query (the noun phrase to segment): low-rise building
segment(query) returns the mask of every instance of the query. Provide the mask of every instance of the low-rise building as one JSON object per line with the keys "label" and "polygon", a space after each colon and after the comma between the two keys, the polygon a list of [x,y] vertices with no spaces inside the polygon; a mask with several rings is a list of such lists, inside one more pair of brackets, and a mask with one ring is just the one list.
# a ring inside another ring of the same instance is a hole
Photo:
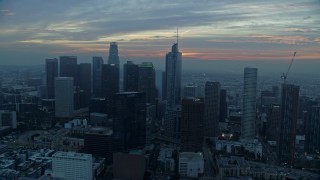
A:
{"label": "low-rise building", "polygon": [[52,157],[52,165],[53,177],[63,178],[66,180],[72,180],[76,179],[81,180],[91,180],[93,179],[92,170],[92,156],[91,154],[87,154],[70,152],[56,152]]}
{"label": "low-rise building", "polygon": [[196,178],[201,176],[204,172],[204,161],[203,154],[201,153],[185,152],[181,152],[179,155],[179,173],[181,176],[188,177],[192,177]]}

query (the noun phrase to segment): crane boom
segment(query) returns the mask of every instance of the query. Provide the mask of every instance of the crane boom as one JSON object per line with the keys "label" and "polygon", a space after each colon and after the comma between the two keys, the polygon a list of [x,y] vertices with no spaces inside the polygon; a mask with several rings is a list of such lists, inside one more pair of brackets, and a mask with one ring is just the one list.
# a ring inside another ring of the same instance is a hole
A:
{"label": "crane boom", "polygon": [[296,52],[295,51],[291,61],[287,71],[286,74],[286,78],[290,70],[294,60],[295,56],[296,56]]}
{"label": "crane boom", "polygon": [[290,64],[286,73],[287,74],[283,73],[281,77],[283,80],[284,78],[284,84],[286,82],[287,76],[290,70],[292,65],[297,52],[295,51],[291,60]]}

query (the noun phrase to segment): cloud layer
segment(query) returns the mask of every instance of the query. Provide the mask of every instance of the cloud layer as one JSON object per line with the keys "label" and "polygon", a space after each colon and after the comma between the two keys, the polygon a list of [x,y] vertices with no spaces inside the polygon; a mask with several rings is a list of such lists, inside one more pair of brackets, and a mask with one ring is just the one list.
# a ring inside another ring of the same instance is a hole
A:
{"label": "cloud layer", "polygon": [[235,0],[219,1],[199,0],[189,1],[179,0],[175,1],[167,0],[84,0],[52,1],[34,0],[10,1],[0,0],[0,64],[14,63],[19,64],[32,63],[36,64],[43,63],[43,59],[50,57],[56,57],[60,55],[76,55],[88,61],[90,56],[97,55],[107,56],[108,43],[112,41],[118,41],[122,57],[139,57],[158,58],[163,57],[175,40],[175,28],[179,26],[180,48],[184,54],[184,58],[214,60],[237,60],[266,59],[275,60],[288,59],[293,51],[299,51],[299,59],[311,59],[320,60],[319,46],[320,22],[320,1],[306,1],[290,0],[284,1],[253,1]]}

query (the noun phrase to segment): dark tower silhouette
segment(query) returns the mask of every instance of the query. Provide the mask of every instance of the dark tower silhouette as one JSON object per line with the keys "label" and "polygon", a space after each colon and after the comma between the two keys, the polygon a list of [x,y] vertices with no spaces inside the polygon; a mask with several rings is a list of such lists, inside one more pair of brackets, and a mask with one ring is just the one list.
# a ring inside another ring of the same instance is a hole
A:
{"label": "dark tower silhouette", "polygon": [[102,67],[102,97],[106,98],[107,106],[107,113],[110,113],[111,111],[111,106],[113,103],[113,98],[114,94],[119,92],[119,68],[117,65],[113,64],[103,64]]}
{"label": "dark tower silhouette", "polygon": [[286,163],[289,165],[293,165],[294,161],[295,147],[296,132],[296,128],[298,116],[298,106],[299,90],[299,86],[297,86],[289,84],[283,84],[282,86],[281,97],[281,110],[280,127],[280,131],[278,143],[278,157],[279,161],[281,164]]}
{"label": "dark tower silhouette", "polygon": [[114,151],[125,151],[129,149],[136,148],[139,146],[144,146],[146,142],[146,108],[145,93],[137,92],[123,92],[121,93],[117,93],[114,95],[115,103],[113,104],[114,108],[113,128],[113,132]]}
{"label": "dark tower silhouette", "polygon": [[46,59],[46,80],[47,94],[47,98],[49,99],[53,99],[55,98],[54,94],[54,81],[55,77],[58,77],[58,61],[55,57],[54,59]]}
{"label": "dark tower silhouette", "polygon": [[311,116],[309,120],[306,124],[306,146],[305,148],[307,152],[312,153],[316,153],[320,151],[320,106],[312,106]]}
{"label": "dark tower silhouette", "polygon": [[220,103],[220,83],[218,82],[206,82],[205,87],[205,106],[204,125],[204,134],[205,136],[214,137],[218,136],[219,132],[219,123]]}
{"label": "dark tower silhouette", "polygon": [[74,79],[74,85],[77,86],[78,86],[77,69],[77,57],[75,56],[60,56],[60,77],[73,77]]}
{"label": "dark tower silhouette", "polygon": [[139,65],[139,75],[138,88],[139,92],[145,92],[146,94],[146,103],[150,103],[155,104],[156,93],[155,78],[155,71],[152,63],[150,62],[143,62],[143,63]]}
{"label": "dark tower silhouette", "polygon": [[197,152],[202,151],[203,134],[203,130],[204,108],[204,104],[203,99],[194,98],[190,97],[182,100],[182,104],[181,125],[181,142],[182,150],[184,151],[193,152]]}
{"label": "dark tower silhouette", "polygon": [[221,89],[220,92],[220,114],[219,116],[220,122],[225,122],[225,118],[227,118],[227,98],[226,100],[227,96],[227,91],[225,89]]}
{"label": "dark tower silhouette", "polygon": [[90,100],[91,96],[91,64],[89,63],[80,63],[78,66],[78,72],[77,77],[79,77],[79,87],[82,93],[81,92],[80,103],[80,107],[89,107]]}
{"label": "dark tower silhouette", "polygon": [[139,73],[139,66],[131,61],[127,61],[127,63],[123,65],[124,69],[123,70],[123,91],[138,91]]}
{"label": "dark tower silhouette", "polygon": [[102,86],[101,79],[102,67],[103,63],[104,65],[104,61],[102,57],[93,57],[92,62],[92,88],[94,97],[101,97],[102,95],[102,90],[101,92]]}

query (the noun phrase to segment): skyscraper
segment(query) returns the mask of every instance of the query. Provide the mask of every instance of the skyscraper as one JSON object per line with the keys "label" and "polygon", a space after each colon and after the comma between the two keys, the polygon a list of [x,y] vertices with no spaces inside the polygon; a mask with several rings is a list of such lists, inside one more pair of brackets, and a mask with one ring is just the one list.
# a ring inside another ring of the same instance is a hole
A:
{"label": "skyscraper", "polygon": [[155,76],[155,71],[152,63],[150,62],[144,62],[139,65],[139,72],[138,91],[141,92],[145,92],[146,96],[146,103],[148,103],[155,104],[156,96]]}
{"label": "skyscraper", "polygon": [[114,64],[103,64],[102,67],[102,79],[101,77],[102,83],[102,96],[106,98],[108,101],[112,99],[113,95],[118,92],[119,92],[119,67]]}
{"label": "skyscraper", "polygon": [[56,77],[55,80],[55,100],[56,98],[55,107],[55,116],[61,118],[71,118],[73,117],[74,105],[74,88],[73,83],[74,81],[72,77]]}
{"label": "skyscraper", "polygon": [[123,70],[123,91],[138,91],[139,73],[139,66],[131,61],[127,61],[127,63],[123,65],[124,69]]}
{"label": "skyscraper", "polygon": [[281,114],[281,109],[279,105],[271,105],[273,106],[269,107],[267,115],[266,133],[267,140],[270,141],[277,141],[279,133],[280,133],[280,127],[279,129]]}
{"label": "skyscraper", "polygon": [[114,147],[115,151],[125,151],[129,149],[136,148],[139,146],[144,146],[146,142],[146,102],[145,93],[137,92],[121,92],[123,93],[118,93],[114,95],[115,103],[113,104],[114,106],[113,130]]}
{"label": "skyscraper", "polygon": [[118,44],[115,42],[111,42],[110,44],[109,51],[108,64],[114,64],[118,66],[119,68],[120,61],[119,63],[118,48]]}
{"label": "skyscraper", "polygon": [[246,139],[254,139],[256,131],[255,127],[256,115],[256,100],[257,80],[257,68],[253,68],[247,67],[244,70],[244,80],[243,101],[243,113],[241,125],[241,138]]}
{"label": "skyscraper", "polygon": [[159,101],[162,101],[164,97],[163,96],[163,88],[164,90],[163,84],[163,80],[164,78],[163,73],[165,73],[161,70],[156,70],[156,87],[157,95],[156,95]]}
{"label": "skyscraper", "polygon": [[92,62],[92,88],[94,97],[101,97],[102,95],[102,85],[101,81],[102,73],[102,66],[104,63],[104,61],[102,57],[93,57]]}
{"label": "skyscraper", "polygon": [[54,93],[54,81],[55,77],[58,77],[58,61],[55,57],[54,59],[46,59],[46,80],[47,94],[47,98],[49,99],[53,99],[55,98]]}
{"label": "skyscraper", "polygon": [[203,99],[193,98],[194,97],[190,97],[182,100],[181,131],[181,145],[182,151],[195,152],[197,152],[202,151],[203,133],[204,108],[204,104]]}
{"label": "skyscraper", "polygon": [[80,106],[81,108],[86,107],[88,107],[90,103],[91,93],[91,64],[89,63],[80,63],[79,65],[78,63],[77,73],[77,77],[79,77],[79,87],[82,92],[82,95],[80,101]]}
{"label": "skyscraper", "polygon": [[309,122],[306,123],[306,144],[305,148],[307,152],[312,153],[316,153],[320,151],[320,106],[312,106],[311,117],[309,121]]}
{"label": "skyscraper", "polygon": [[218,82],[206,82],[205,87],[205,110],[203,132],[204,130],[204,135],[210,137],[214,137],[218,136],[219,132],[219,123],[220,103],[220,83]]}
{"label": "skyscraper", "polygon": [[220,115],[219,113],[220,119],[219,117],[220,122],[225,122],[225,120],[227,117],[227,91],[225,89],[221,89],[220,92]]}
{"label": "skyscraper", "polygon": [[286,163],[293,166],[295,149],[296,132],[296,128],[298,116],[298,108],[299,90],[299,86],[297,86],[289,84],[284,84],[282,85],[281,94],[281,110],[280,127],[280,131],[278,143],[278,157],[279,161],[281,164]]}
{"label": "skyscraper", "polygon": [[170,108],[181,104],[181,64],[182,66],[181,60],[182,54],[183,53],[179,52],[178,45],[178,43],[175,43],[172,47],[172,48],[171,52],[167,53],[166,58],[166,72],[167,92],[167,108]]}
{"label": "skyscraper", "polygon": [[60,56],[60,77],[73,77],[74,79],[74,85],[76,86],[78,85],[77,72],[77,57],[75,56]]}
{"label": "skyscraper", "polygon": [[181,103],[181,69],[182,61],[181,63],[182,53],[178,51],[180,50],[178,48],[178,43],[175,43],[172,47],[172,48],[171,52],[167,53],[166,56],[166,76],[165,80],[166,84],[166,100],[167,100],[165,117],[164,124],[165,131],[167,136],[174,137],[175,137],[180,133],[175,131],[180,128],[176,127],[180,127],[179,122],[176,121],[179,119],[180,113],[181,108],[179,107]]}

